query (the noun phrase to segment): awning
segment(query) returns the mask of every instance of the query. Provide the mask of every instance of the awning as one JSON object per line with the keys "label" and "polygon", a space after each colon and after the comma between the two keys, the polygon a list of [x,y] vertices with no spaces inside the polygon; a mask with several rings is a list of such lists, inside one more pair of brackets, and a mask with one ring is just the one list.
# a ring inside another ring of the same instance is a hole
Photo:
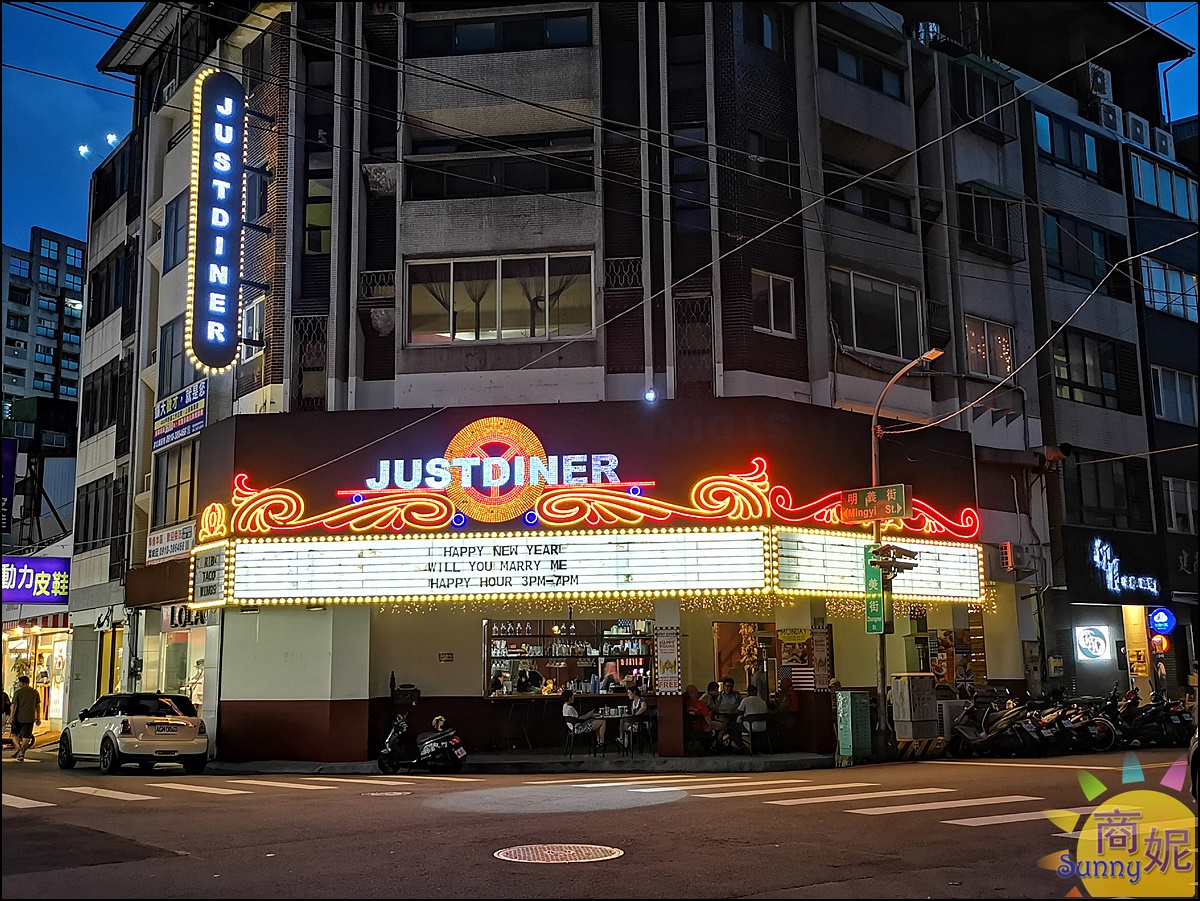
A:
{"label": "awning", "polygon": [[25,617],[18,620],[4,620],[3,629],[8,629],[19,626],[25,629],[37,628],[40,630],[61,629],[69,628],[68,613],[66,610],[32,617]]}

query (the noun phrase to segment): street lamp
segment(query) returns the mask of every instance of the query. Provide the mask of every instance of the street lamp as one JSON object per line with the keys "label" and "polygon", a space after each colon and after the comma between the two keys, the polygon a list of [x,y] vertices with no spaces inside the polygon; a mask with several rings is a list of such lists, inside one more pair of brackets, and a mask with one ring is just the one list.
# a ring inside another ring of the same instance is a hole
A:
{"label": "street lamp", "polygon": [[[883,402],[890,389],[905,375],[920,364],[934,361],[943,355],[944,351],[934,348],[908,363],[891,378],[880,394],[873,412],[871,424],[871,488],[879,487],[879,438],[881,431],[878,421]],[[879,634],[877,687],[878,699],[876,732],[881,757],[886,755],[890,737],[886,706],[886,685],[887,673],[886,631]],[[876,518],[873,522],[873,546],[880,546],[882,539],[882,521]]]}

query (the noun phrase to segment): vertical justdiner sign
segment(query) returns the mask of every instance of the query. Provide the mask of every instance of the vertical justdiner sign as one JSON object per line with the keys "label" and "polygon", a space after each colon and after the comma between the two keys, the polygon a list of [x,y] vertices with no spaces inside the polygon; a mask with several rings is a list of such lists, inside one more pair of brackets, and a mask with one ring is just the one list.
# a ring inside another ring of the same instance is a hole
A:
{"label": "vertical justdiner sign", "polygon": [[238,350],[240,319],[240,272],[244,193],[245,93],[236,76],[209,69],[198,76],[193,98],[191,195],[189,231],[189,290],[184,345],[192,362],[199,370],[220,372],[233,364]]}

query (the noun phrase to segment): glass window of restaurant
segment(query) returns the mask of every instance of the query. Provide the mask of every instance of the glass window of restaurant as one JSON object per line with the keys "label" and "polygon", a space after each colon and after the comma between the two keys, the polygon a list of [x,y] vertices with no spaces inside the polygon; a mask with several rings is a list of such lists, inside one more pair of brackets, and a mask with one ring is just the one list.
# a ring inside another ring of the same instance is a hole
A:
{"label": "glass window of restaurant", "polygon": [[199,714],[203,715],[203,684],[206,636],[206,626],[188,617],[179,615],[180,610],[186,611],[186,605],[164,605],[161,618],[157,611],[147,611],[143,651],[142,690],[185,695],[191,699]]}
{"label": "glass window of restaurant", "polygon": [[[519,619],[496,619],[484,622],[486,653],[485,692],[490,693],[551,693],[568,687],[577,692],[623,691],[626,685],[636,685],[647,691],[653,690],[653,619],[581,619],[563,617],[555,620]],[[497,687],[496,677],[504,673],[503,687]]]}

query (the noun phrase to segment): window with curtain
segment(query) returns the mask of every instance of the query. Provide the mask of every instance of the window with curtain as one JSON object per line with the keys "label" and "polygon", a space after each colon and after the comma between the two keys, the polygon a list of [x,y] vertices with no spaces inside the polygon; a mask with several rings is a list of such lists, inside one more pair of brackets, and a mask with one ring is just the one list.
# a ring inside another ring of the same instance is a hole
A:
{"label": "window with curtain", "polygon": [[408,344],[417,345],[481,341],[569,338],[591,333],[593,326],[593,289],[592,256],[588,254],[555,254],[530,257],[508,257],[409,263],[408,268],[408,299],[407,306]]}
{"label": "window with curtain", "polygon": [[922,352],[921,324],[922,320],[918,294],[915,290],[884,280],[845,270],[830,268],[831,311],[840,341],[843,346],[911,360]]}

